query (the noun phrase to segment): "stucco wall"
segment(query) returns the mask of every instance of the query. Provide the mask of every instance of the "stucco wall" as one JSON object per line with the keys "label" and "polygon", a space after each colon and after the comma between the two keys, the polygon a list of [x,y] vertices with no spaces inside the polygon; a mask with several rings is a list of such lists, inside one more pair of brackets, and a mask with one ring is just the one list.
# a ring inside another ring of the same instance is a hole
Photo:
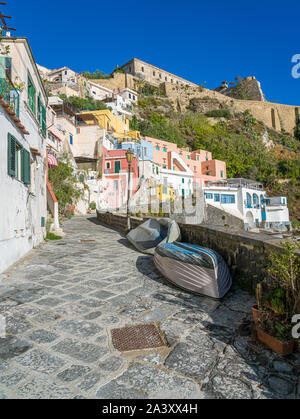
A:
{"label": "stucco wall", "polygon": [[[46,216],[46,178],[45,139],[43,143],[33,120],[23,118],[22,122],[30,132],[30,136],[24,137],[12,123],[0,106],[0,198],[0,272],[4,271],[12,264],[22,257],[35,246],[42,242],[45,234],[45,227],[41,227],[41,218]],[[8,133],[14,136],[21,145],[28,151],[32,147],[38,149],[42,156],[37,156],[31,155],[31,160],[34,161],[34,177],[32,172],[30,187],[20,181],[8,175],[7,159],[8,151]]]}

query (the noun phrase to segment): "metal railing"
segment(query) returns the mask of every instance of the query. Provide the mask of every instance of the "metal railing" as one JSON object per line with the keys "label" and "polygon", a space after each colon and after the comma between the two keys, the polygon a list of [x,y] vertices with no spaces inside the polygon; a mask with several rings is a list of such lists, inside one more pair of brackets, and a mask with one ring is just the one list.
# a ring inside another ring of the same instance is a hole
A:
{"label": "metal railing", "polygon": [[20,91],[14,87],[10,80],[8,78],[4,77],[5,78],[0,78],[0,93],[3,97],[3,99],[16,114],[16,115],[19,119],[20,111]]}

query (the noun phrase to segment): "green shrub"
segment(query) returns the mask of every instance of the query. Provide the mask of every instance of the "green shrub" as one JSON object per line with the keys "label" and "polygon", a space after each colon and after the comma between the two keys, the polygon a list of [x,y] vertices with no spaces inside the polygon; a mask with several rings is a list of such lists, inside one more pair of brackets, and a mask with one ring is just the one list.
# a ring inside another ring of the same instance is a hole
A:
{"label": "green shrub", "polygon": [[108,109],[108,108],[105,103],[99,100],[96,100],[89,96],[84,97],[86,98],[81,98],[76,96],[72,96],[68,97],[67,96],[62,94],[60,97],[62,100],[66,101],[80,111],[84,111],[85,110],[89,111],[96,110],[103,110]]}
{"label": "green shrub", "polygon": [[230,111],[227,109],[218,109],[210,111],[205,114],[208,117],[213,117],[218,118],[222,117],[228,119],[228,120],[232,119],[232,115]]}
{"label": "green shrub", "polygon": [[47,232],[46,235],[46,240],[59,240],[63,237],[59,236],[58,236],[50,232]]}
{"label": "green shrub", "polygon": [[63,214],[67,204],[71,205],[77,201],[83,192],[78,188],[77,184],[77,180],[73,173],[74,169],[70,166],[68,162],[63,162],[58,160],[58,167],[48,170],[48,176],[49,180],[52,185],[53,191],[58,201],[59,210],[60,214]]}

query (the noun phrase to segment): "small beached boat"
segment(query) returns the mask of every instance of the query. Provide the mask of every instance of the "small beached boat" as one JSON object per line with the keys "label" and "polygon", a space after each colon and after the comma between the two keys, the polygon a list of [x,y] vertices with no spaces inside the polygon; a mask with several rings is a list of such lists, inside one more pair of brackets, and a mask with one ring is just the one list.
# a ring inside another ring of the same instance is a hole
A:
{"label": "small beached boat", "polygon": [[228,268],[222,257],[214,250],[196,245],[185,243],[180,243],[175,241],[174,243],[168,243],[159,245],[155,250],[154,261],[157,268],[168,280],[179,287],[192,292],[216,298],[222,298],[228,291],[232,284],[232,279]]}
{"label": "small beached boat", "polygon": [[157,245],[164,243],[170,243],[174,241],[179,240],[181,236],[179,227],[175,221],[168,218],[159,218],[157,219],[150,219],[145,222],[137,227],[136,229],[132,230],[128,233],[127,238],[139,251],[150,254],[154,255],[155,249]]}

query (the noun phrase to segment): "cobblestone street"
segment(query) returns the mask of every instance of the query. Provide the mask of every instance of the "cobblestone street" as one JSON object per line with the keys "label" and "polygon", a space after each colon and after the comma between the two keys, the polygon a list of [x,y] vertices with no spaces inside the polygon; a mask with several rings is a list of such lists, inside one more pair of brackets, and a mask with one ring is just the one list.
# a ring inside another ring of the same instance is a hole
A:
{"label": "cobblestone street", "polygon": [[[63,225],[66,235],[62,240],[48,242],[33,251],[23,260],[0,276],[0,312],[7,321],[6,337],[0,338],[0,398],[196,398],[300,398],[300,354],[294,354],[286,358],[278,356],[251,341],[251,307],[254,298],[236,287],[220,302],[207,298],[188,294],[167,283],[154,268],[152,257],[141,254],[134,250],[120,233],[102,225],[93,217],[75,217]],[[163,349],[134,352],[121,354],[112,347],[110,330],[118,326],[159,322],[170,346]]]}

